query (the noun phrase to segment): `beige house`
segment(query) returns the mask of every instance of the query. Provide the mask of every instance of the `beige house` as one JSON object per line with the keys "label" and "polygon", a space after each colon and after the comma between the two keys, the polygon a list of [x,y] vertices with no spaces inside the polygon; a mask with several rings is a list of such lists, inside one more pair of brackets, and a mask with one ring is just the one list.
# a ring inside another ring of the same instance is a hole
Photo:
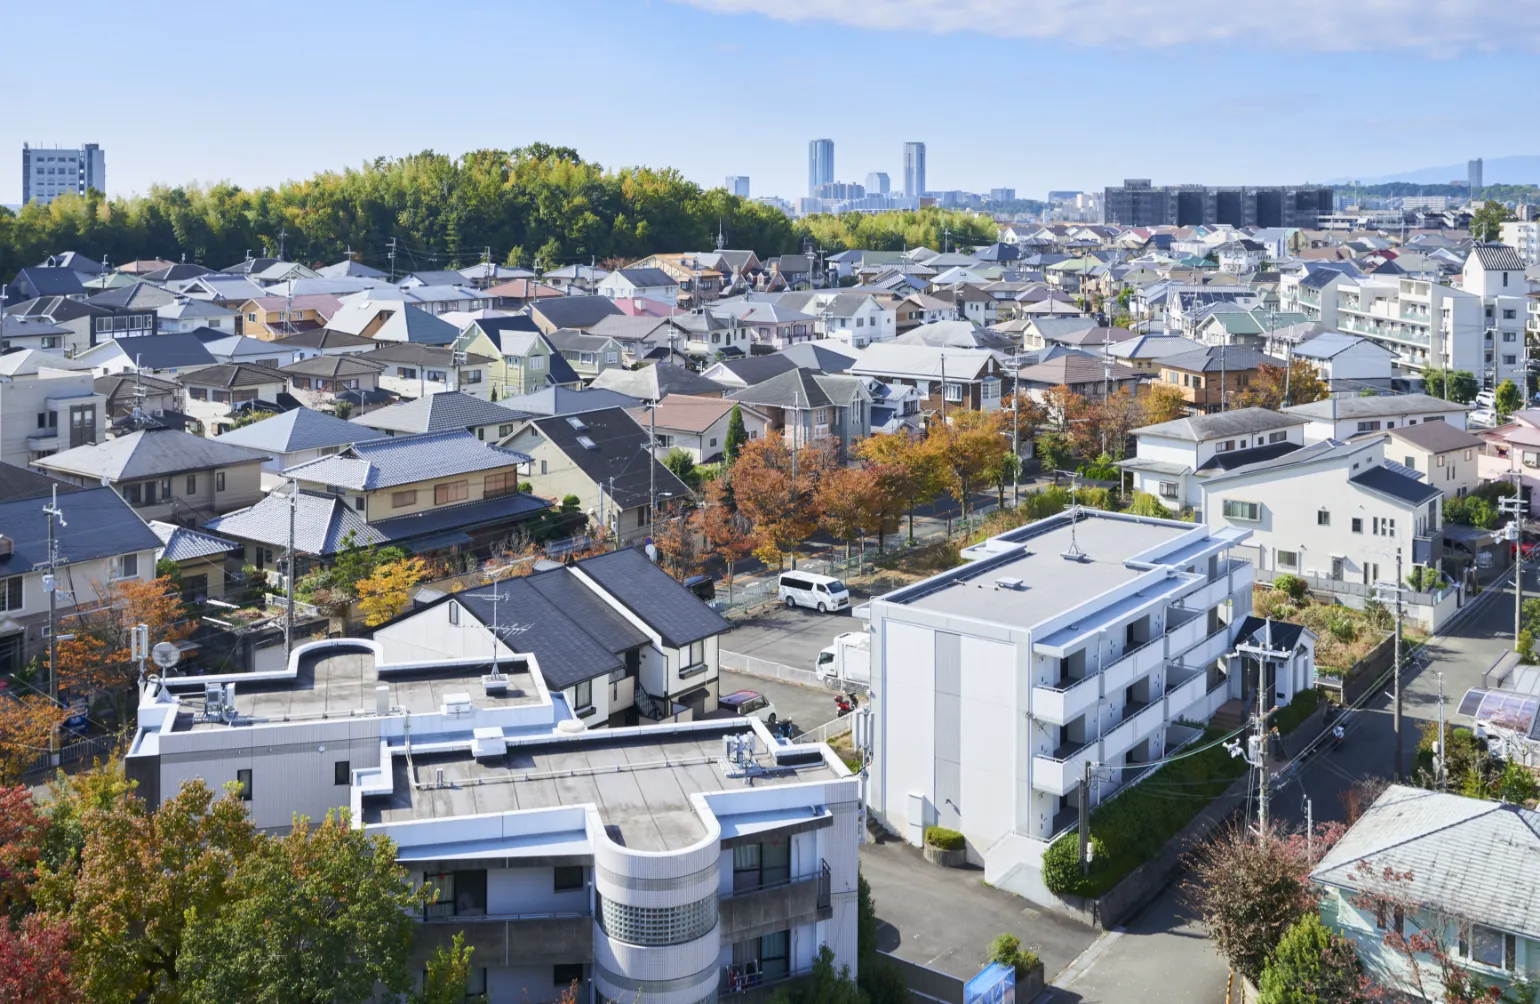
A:
{"label": "beige house", "polygon": [[661,461],[676,447],[689,452],[696,464],[720,462],[725,447],[731,412],[735,406],[739,406],[748,440],[762,437],[769,421],[765,415],[753,408],[728,399],[680,394],[668,394],[654,407],[645,406],[626,410],[639,425],[656,433],[654,453]]}
{"label": "beige house", "polygon": [[1441,490],[1446,497],[1462,497],[1475,489],[1480,483],[1477,458],[1482,454],[1484,443],[1481,438],[1446,422],[1426,422],[1391,430],[1387,434],[1386,459],[1401,464],[1417,473],[1423,481]]}
{"label": "beige house", "polygon": [[221,364],[203,368],[179,377],[185,388],[185,413],[201,422],[206,435],[212,436],[231,430],[236,415],[261,401],[274,406],[268,410],[276,411],[277,397],[288,389],[288,377],[278,370],[254,364]]}

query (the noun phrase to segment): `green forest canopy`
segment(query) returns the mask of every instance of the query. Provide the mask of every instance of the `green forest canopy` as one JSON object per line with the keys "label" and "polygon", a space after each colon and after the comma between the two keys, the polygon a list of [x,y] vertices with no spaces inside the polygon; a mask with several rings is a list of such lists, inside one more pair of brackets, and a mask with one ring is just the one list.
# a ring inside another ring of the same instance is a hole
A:
{"label": "green forest canopy", "polygon": [[636,258],[654,253],[712,248],[720,225],[730,248],[751,249],[762,257],[796,251],[809,236],[826,251],[860,248],[897,250],[922,244],[939,249],[947,229],[954,247],[987,244],[997,239],[990,217],[932,208],[911,212],[809,217],[794,223],[777,209],[690,182],[673,169],[627,168],[612,171],[582,160],[574,149],[536,144],[512,150],[478,150],[457,158],[428,151],[267,188],[247,190],[228,183],[152,188],[147,194],[109,200],[97,192],[63,196],[48,205],[29,203],[16,214],[0,208],[0,278],[68,249],[116,265],[143,258],[185,259],[219,269],[278,249],[281,233],[287,258],[314,266],[339,261],[348,249],[365,262],[384,268],[390,239],[398,240],[397,271],[469,266],[489,251],[496,262],[550,268],[575,261]]}

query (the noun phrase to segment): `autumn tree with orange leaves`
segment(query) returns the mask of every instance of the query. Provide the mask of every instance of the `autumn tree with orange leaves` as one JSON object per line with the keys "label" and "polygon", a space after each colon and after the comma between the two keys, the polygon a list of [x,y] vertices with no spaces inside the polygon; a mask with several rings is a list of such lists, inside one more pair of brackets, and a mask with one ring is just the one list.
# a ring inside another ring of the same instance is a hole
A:
{"label": "autumn tree with orange leaves", "polygon": [[60,687],[83,696],[102,690],[113,698],[120,722],[126,722],[130,695],[135,694],[139,671],[131,656],[131,634],[137,624],[147,624],[149,645],[167,642],[175,644],[191,636],[195,626],[185,613],[178,590],[168,577],[147,580],[127,579],[93,584],[94,602],[82,604],[60,622],[57,661]]}
{"label": "autumn tree with orange leaves", "polygon": [[18,784],[28,767],[50,748],[50,740],[56,730],[62,726],[69,712],[44,695],[25,694],[14,697],[0,695],[0,786]]}
{"label": "autumn tree with orange leaves", "polygon": [[752,553],[756,544],[752,524],[746,516],[738,511],[727,478],[718,478],[707,483],[705,487],[705,503],[695,514],[708,552],[723,562],[729,591],[732,587],[736,563]]}
{"label": "autumn tree with orange leaves", "polygon": [[780,566],[786,556],[815,531],[818,521],[816,494],[819,482],[826,474],[839,466],[832,444],[798,450],[795,460],[790,449],[781,437],[775,436],[754,440],[745,445],[732,469],[732,489],[738,510],[750,521],[757,539],[754,553],[767,563]]}

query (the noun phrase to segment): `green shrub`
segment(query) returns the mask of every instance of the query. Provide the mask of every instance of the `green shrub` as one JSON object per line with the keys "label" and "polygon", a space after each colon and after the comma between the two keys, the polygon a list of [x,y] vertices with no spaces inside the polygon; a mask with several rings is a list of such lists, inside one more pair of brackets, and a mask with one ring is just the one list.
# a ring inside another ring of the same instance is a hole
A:
{"label": "green shrub", "polygon": [[1003,933],[994,938],[989,947],[988,962],[1014,966],[1017,982],[1022,982],[1031,970],[1042,963],[1035,950],[1022,948],[1020,939],[1013,934]]}
{"label": "green shrub", "polygon": [[1357,627],[1351,616],[1339,613],[1332,617],[1328,626],[1331,633],[1337,640],[1346,644],[1354,641],[1357,633]]}
{"label": "green shrub", "polygon": [[[1168,840],[1247,769],[1245,761],[1231,756],[1222,745],[1213,745],[1202,752],[1171,762],[1143,782],[1092,810],[1091,822],[1093,853],[1089,875],[1082,875],[1077,859],[1078,839],[1074,833],[1063,835],[1044,853],[1043,866],[1044,883],[1056,894],[1095,897],[1107,891],[1136,867],[1159,854]],[[1199,742],[1202,746],[1216,743],[1225,733],[1210,728]]]}
{"label": "green shrub", "polygon": [[1295,694],[1291,703],[1277,710],[1272,717],[1272,724],[1282,734],[1289,734],[1313,714],[1319,705],[1321,697],[1319,691],[1312,689]]}
{"label": "green shrub", "polygon": [[925,834],[925,842],[930,846],[946,851],[959,850],[965,848],[965,840],[963,835],[957,831],[937,826],[927,827]]}
{"label": "green shrub", "polygon": [[1305,580],[1297,576],[1289,574],[1282,574],[1275,577],[1273,581],[1273,588],[1284,592],[1296,601],[1303,600],[1306,594],[1307,586]]}

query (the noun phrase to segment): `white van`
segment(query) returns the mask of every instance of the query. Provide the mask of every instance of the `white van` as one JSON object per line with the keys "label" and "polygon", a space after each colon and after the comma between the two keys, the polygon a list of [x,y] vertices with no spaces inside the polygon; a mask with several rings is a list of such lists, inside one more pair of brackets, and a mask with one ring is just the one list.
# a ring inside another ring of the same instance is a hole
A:
{"label": "white van", "polygon": [[825,612],[850,609],[849,593],[843,582],[830,576],[798,571],[782,573],[779,580],[778,596],[788,608],[799,606]]}

